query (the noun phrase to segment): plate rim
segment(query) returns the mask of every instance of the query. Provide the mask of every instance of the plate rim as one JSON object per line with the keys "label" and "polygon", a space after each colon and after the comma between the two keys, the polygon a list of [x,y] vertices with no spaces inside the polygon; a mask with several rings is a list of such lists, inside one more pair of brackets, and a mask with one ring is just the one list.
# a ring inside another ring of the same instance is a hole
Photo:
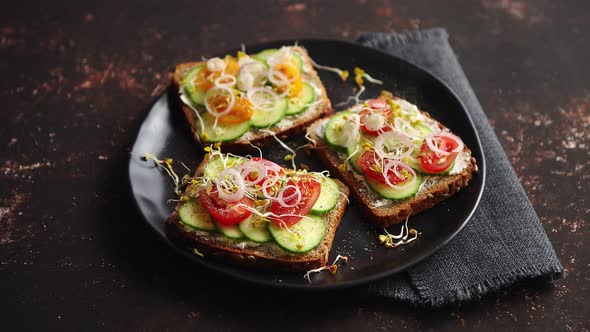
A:
{"label": "plate rim", "polygon": [[[482,183],[474,205],[463,223],[446,239],[427,253],[408,263],[400,265],[394,268],[357,279],[325,284],[299,284],[276,282],[272,280],[262,280],[246,275],[230,273],[219,266],[210,264],[205,260],[199,259],[189,252],[178,247],[147,220],[140,207],[133,187],[131,170],[133,161],[135,163],[134,155],[130,154],[128,165],[128,183],[133,202],[143,221],[154,232],[160,240],[192,262],[222,275],[261,286],[284,289],[302,290],[314,292],[349,288],[369,283],[405,271],[422,262],[446,246],[459,234],[470,221],[479,206],[486,184],[486,159],[479,133],[467,108],[454,90],[443,80],[431,71],[410,61],[378,49],[367,47],[352,41],[321,38],[305,38],[297,39],[274,40],[255,44],[245,45],[246,49],[251,48],[263,48],[267,45],[273,45],[277,44],[290,45],[301,43],[305,47],[304,43],[336,43],[351,47],[365,49],[383,56],[392,58],[406,66],[414,67],[413,69],[424,73],[443,87],[456,100],[474,132],[477,147],[481,153],[480,165],[478,171]],[[144,117],[131,147],[132,152],[144,122],[151,112],[153,102]],[[154,99],[154,103],[172,91],[170,84],[158,97]],[[234,48],[222,53],[227,54],[239,48]]]}

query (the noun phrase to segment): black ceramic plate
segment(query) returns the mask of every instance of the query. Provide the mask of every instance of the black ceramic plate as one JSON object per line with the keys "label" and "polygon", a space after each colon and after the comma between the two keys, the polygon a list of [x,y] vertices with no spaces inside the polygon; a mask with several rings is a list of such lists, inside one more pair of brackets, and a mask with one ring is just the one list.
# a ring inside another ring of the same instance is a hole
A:
{"label": "black ceramic plate", "polygon": [[[356,285],[387,276],[404,270],[429,256],[449,242],[467,223],[478,204],[484,185],[485,164],[481,146],[474,126],[464,106],[448,86],[427,71],[393,56],[351,43],[321,40],[305,40],[298,43],[308,49],[310,55],[318,63],[351,70],[357,65],[384,82],[383,86],[367,84],[367,91],[362,97],[366,99],[377,96],[380,90],[387,89],[423,108],[461,137],[476,158],[480,172],[475,175],[469,186],[440,204],[410,219],[410,225],[422,233],[418,240],[406,246],[394,249],[387,249],[379,245],[377,237],[383,230],[374,227],[362,220],[358,204],[352,197],[344,219],[337,231],[330,255],[331,260],[338,254],[349,256],[348,265],[342,265],[336,275],[322,273],[313,275],[310,283],[304,279],[302,273],[275,273],[250,270],[201,258],[177,248],[168,238],[165,232],[165,222],[176,204],[167,201],[174,198],[171,180],[157,170],[151,162],[142,161],[140,157],[145,151],[182,162],[194,169],[203,156],[196,146],[175,100],[176,92],[170,89],[159,98],[149,112],[137,136],[129,166],[130,184],[138,207],[148,224],[169,244],[198,264],[234,277],[260,284],[282,287],[308,289],[328,289]],[[354,82],[344,83],[332,72],[318,71],[333,105],[345,100],[353,93]],[[247,47],[247,52],[252,53],[268,48],[291,44],[295,41],[282,41]],[[305,163],[315,170],[323,170],[322,164],[300,152],[296,161]],[[265,151],[265,157],[279,161],[283,160],[284,152],[276,146]],[[295,147],[304,143],[300,137],[286,142]],[[397,233],[400,226],[391,226],[390,232]],[[176,168],[179,172],[186,173],[177,162]]]}

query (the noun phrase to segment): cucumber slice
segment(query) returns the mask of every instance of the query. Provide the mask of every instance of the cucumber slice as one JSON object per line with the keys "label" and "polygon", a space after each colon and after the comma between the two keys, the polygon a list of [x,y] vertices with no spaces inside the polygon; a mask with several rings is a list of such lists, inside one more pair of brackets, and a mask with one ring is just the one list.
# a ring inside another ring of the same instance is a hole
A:
{"label": "cucumber slice", "polygon": [[[352,145],[347,149],[347,153],[348,153],[350,158],[348,160],[349,163],[352,167],[355,172],[359,174],[364,174],[364,172],[360,166],[359,162],[358,162],[360,157],[365,151],[361,146],[357,145]],[[354,151],[357,146],[358,150]]]}
{"label": "cucumber slice", "polygon": [[317,176],[318,180],[320,181],[321,189],[320,194],[316,202],[312,208],[310,212],[316,215],[322,215],[327,213],[333,209],[337,204],[340,193],[339,187],[335,181],[329,178],[325,177],[321,177]]}
{"label": "cucumber slice", "polygon": [[[223,158],[219,157],[215,158],[209,160],[203,169],[203,176],[210,178],[216,178],[222,170],[238,165],[243,159],[235,157],[228,156]],[[225,164],[223,163],[225,159]]]}
{"label": "cucumber slice", "polygon": [[425,173],[421,167],[420,166],[420,161],[416,158],[419,154],[419,149],[416,150],[418,151],[414,151],[411,156],[411,157],[406,160],[404,160],[409,166],[417,172],[424,173]]}
{"label": "cucumber slice", "polygon": [[386,184],[384,184],[373,179],[365,177],[365,179],[370,188],[382,197],[387,199],[396,200],[402,200],[414,196],[418,191],[423,182],[423,177],[417,173],[415,185],[404,189],[403,190],[395,189]]}
{"label": "cucumber slice", "polygon": [[244,234],[246,238],[255,242],[262,243],[271,241],[272,237],[268,229],[268,222],[263,220],[258,216],[252,214],[250,217],[243,221],[238,224],[239,230]]}
{"label": "cucumber slice", "polygon": [[422,124],[418,124],[417,126],[416,124],[416,129],[418,129],[419,133],[422,137],[425,137],[432,133],[432,129],[431,128],[426,126]]}
{"label": "cucumber slice", "polygon": [[[278,49],[265,49],[252,57],[264,63],[268,66],[267,59],[271,56],[278,51],[280,50]],[[299,54],[298,54],[294,52],[291,54],[295,60],[301,72],[303,65],[303,61]]]}
{"label": "cucumber slice", "polygon": [[325,221],[321,217],[310,215],[307,216],[294,225],[290,226],[288,230],[272,223],[267,226],[272,236],[280,247],[287,251],[295,253],[305,253],[311,251],[321,243],[325,236],[326,232],[326,228]]}
{"label": "cucumber slice", "polygon": [[363,137],[360,140],[357,144],[353,144],[347,148],[347,154],[349,157],[348,161],[351,166],[352,166],[353,170],[359,174],[364,174],[364,172],[360,166],[358,162],[362,154],[366,151],[363,146],[364,141],[365,142],[369,142],[371,141]]}
{"label": "cucumber slice", "polygon": [[304,82],[302,89],[298,96],[289,99],[288,107],[286,113],[288,115],[293,115],[301,113],[305,111],[309,108],[309,104],[310,104],[315,100],[316,96],[315,89],[308,82]]}
{"label": "cucumber slice", "polygon": [[240,239],[244,237],[244,235],[241,231],[237,225],[228,226],[222,225],[214,220],[216,227],[220,230],[222,234],[231,239]]}
{"label": "cucumber slice", "polygon": [[204,105],[204,98],[206,91],[194,86],[193,82],[198,73],[204,68],[203,64],[196,66],[188,71],[183,80],[183,84],[182,88],[184,93],[188,96],[189,100],[194,104],[199,105]]}
{"label": "cucumber slice", "polygon": [[[217,120],[217,124],[214,128],[215,121],[214,117],[207,113],[201,114],[204,125],[204,130],[200,134],[202,140],[206,142],[225,142],[234,140],[240,137],[250,129],[250,122],[246,121],[238,124],[224,124]],[[200,124],[197,119],[197,128],[200,129]]]}
{"label": "cucumber slice", "polygon": [[278,122],[285,117],[285,115],[288,105],[287,98],[282,98],[273,105],[272,110],[264,111],[256,109],[253,114],[250,120],[252,126],[259,128],[264,128],[273,125]]}
{"label": "cucumber slice", "polygon": [[420,149],[425,137],[432,133],[432,129],[422,124],[415,124],[417,125],[413,125],[413,127],[417,132],[418,137],[414,137],[412,140],[415,146],[415,151]]}
{"label": "cucumber slice", "polygon": [[454,167],[456,162],[456,160],[451,164],[452,165],[448,167],[450,168],[448,168],[443,172],[439,175],[449,175],[451,171]]}
{"label": "cucumber slice", "polygon": [[278,49],[266,49],[252,56],[254,58],[266,64],[269,57],[278,51]]}
{"label": "cucumber slice", "polygon": [[324,134],[325,141],[333,148],[337,150],[342,152],[346,152],[346,148],[336,143],[337,139],[340,135],[350,135],[347,133],[343,133],[343,129],[345,120],[345,116],[351,115],[353,112],[339,112],[331,117],[326,126]]}
{"label": "cucumber slice", "polygon": [[190,227],[198,230],[207,231],[214,231],[216,228],[206,208],[202,205],[198,199],[192,199],[181,206],[179,210],[179,216],[181,221],[186,225]]}

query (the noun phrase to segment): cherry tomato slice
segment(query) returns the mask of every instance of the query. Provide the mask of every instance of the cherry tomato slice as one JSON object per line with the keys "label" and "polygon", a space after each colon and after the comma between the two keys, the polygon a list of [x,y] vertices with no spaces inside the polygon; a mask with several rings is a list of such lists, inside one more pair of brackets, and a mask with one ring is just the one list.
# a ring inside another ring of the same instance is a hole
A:
{"label": "cherry tomato slice", "polygon": [[373,109],[378,110],[385,110],[389,108],[390,108],[386,101],[382,99],[372,99],[367,101],[368,106]]}
{"label": "cherry tomato slice", "polygon": [[[382,171],[382,167],[388,162],[384,159],[383,164],[380,159],[377,155],[372,149],[363,153],[359,159],[358,162],[360,166],[364,172],[365,176],[380,182],[380,183],[387,184],[387,181],[386,181]],[[396,185],[406,180],[407,179],[397,176],[392,167],[387,173],[388,179],[391,184]]]}
{"label": "cherry tomato slice", "polygon": [[[270,206],[270,211],[280,217],[271,217],[271,222],[278,226],[285,227],[283,226],[289,227],[295,224],[301,220],[303,215],[304,216],[309,213],[316,202],[320,194],[321,188],[320,182],[310,176],[301,176],[298,181],[292,180],[288,181],[286,185],[294,185],[298,187],[301,193],[301,199],[298,204],[292,207],[284,207],[277,201],[273,201]],[[285,202],[288,204],[291,202]]]}
{"label": "cherry tomato slice", "polygon": [[452,134],[448,133],[448,134],[434,137],[434,144],[441,150],[452,153],[450,155],[440,156],[436,153],[432,151],[425,140],[422,144],[419,157],[420,161],[420,166],[423,171],[427,173],[443,173],[452,165],[457,157],[458,152],[450,152],[458,147],[458,138]]}
{"label": "cherry tomato slice", "polygon": [[199,195],[200,200],[214,220],[223,225],[227,226],[231,226],[236,224],[247,218],[251,215],[251,211],[245,207],[252,207],[252,202],[247,197],[243,197],[241,200],[234,202],[228,202],[220,198],[217,192],[213,192],[207,195],[205,191],[201,191]]}
{"label": "cherry tomato slice", "polygon": [[[252,161],[258,162],[262,162],[262,163],[265,167],[267,171],[266,173],[268,178],[269,177],[273,177],[277,175],[283,175],[284,171],[283,167],[269,160],[262,158],[258,157],[254,157],[253,156]],[[259,178],[251,174],[247,174],[247,180],[250,181],[255,181]],[[261,184],[264,180],[264,178],[257,183]]]}

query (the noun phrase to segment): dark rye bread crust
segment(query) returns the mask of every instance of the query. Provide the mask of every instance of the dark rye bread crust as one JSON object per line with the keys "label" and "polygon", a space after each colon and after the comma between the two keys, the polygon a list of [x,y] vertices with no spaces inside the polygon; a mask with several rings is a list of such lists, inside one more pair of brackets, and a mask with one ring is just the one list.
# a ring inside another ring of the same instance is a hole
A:
{"label": "dark rye bread crust", "polygon": [[[278,271],[303,272],[319,267],[327,265],[329,254],[336,231],[343,217],[348,201],[349,189],[340,181],[335,179],[342,193],[335,208],[324,216],[327,223],[327,230],[323,241],[313,250],[304,254],[292,254],[282,249],[274,242],[259,244],[255,247],[236,248],[236,244],[241,243],[255,244],[254,242],[245,240],[232,240],[219,233],[211,233],[196,230],[184,224],[180,219],[178,211],[182,203],[178,203],[175,210],[167,222],[167,233],[174,242],[179,246],[190,251],[196,248],[205,258],[228,262],[250,268]],[[203,162],[197,170],[197,175],[202,170]]]}
{"label": "dark rye bread crust", "polygon": [[[430,208],[446,199],[468,185],[477,169],[476,159],[471,156],[471,151],[465,146],[464,151],[470,156],[469,161],[460,174],[444,176],[437,176],[433,185],[427,190],[422,190],[415,196],[409,199],[401,201],[391,201],[391,205],[375,207],[372,203],[376,198],[377,194],[371,192],[363,178],[356,178],[353,170],[348,165],[344,171],[337,168],[342,162],[337,152],[327,146],[322,137],[318,137],[317,130],[321,123],[321,119],[308,128],[308,135],[316,141],[314,149],[322,162],[328,170],[339,178],[352,189],[353,194],[357,198],[368,221],[379,227],[386,227],[403,222],[408,218]],[[428,113],[420,111],[424,114],[430,117]],[[440,128],[446,127],[439,123]]]}
{"label": "dark rye bread crust", "polygon": [[[299,46],[295,47],[300,52],[302,59],[307,65],[310,70],[308,75],[318,88],[322,90],[321,101],[313,111],[313,114],[309,114],[310,110],[305,111],[300,115],[293,117],[293,123],[289,127],[282,130],[277,130],[276,125],[269,128],[272,131],[281,139],[287,139],[298,135],[304,132],[307,127],[317,120],[333,113],[331,103],[327,96],[325,88],[321,82],[317,73],[312,65],[306,50]],[[272,135],[261,131],[253,127],[249,130],[256,132],[255,138],[247,139],[240,138],[233,141],[220,143],[223,151],[238,153],[245,153],[251,150],[250,144],[260,147],[272,145],[277,142]],[[199,145],[203,146],[198,134],[197,127],[197,118],[193,110],[185,104],[178,97],[177,101],[182,110],[196,141]],[[172,77],[172,83],[178,94],[180,83],[188,70],[204,62],[187,62],[176,65]],[[205,108],[203,106],[195,107],[200,110]],[[285,117],[287,119],[292,117]]]}

